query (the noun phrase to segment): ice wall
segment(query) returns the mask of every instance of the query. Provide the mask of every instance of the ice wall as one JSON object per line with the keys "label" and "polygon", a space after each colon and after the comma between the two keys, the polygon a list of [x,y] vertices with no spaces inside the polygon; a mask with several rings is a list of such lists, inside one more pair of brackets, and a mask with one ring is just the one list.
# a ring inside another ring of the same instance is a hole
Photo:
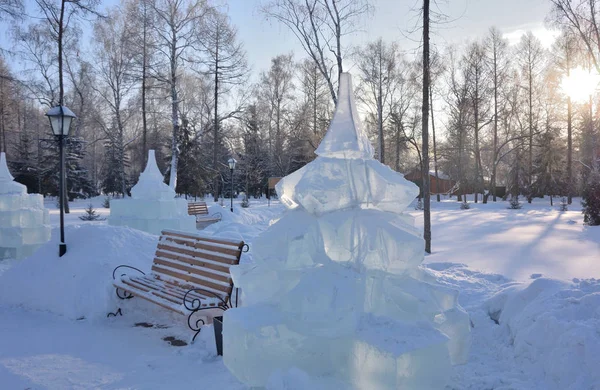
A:
{"label": "ice wall", "polygon": [[29,256],[43,244],[49,241],[51,232],[48,213],[43,204],[43,196],[38,194],[27,194],[26,186],[15,182],[7,167],[5,152],[1,152],[0,157],[0,259],[11,258],[21,259]]}
{"label": "ice wall", "polygon": [[264,387],[274,373],[299,369],[313,376],[326,376],[345,382],[351,389],[444,389],[452,365],[466,362],[470,343],[469,315],[457,304],[457,292],[441,286],[419,266],[424,257],[424,242],[409,217],[401,213],[418,194],[418,188],[399,174],[373,159],[373,149],[361,127],[355,106],[350,75],[345,73],[341,75],[336,112],[326,135],[316,151],[318,157],[311,163],[282,179],[277,186],[277,191],[288,212],[253,242],[254,263],[231,267],[235,285],[242,288],[244,307],[226,311],[224,315],[224,363],[236,377],[249,386]]}
{"label": "ice wall", "polygon": [[175,198],[175,191],[165,183],[156,163],[154,150],[149,150],[147,166],[140,176],[138,182],[131,190],[131,198],[111,200],[111,212],[107,222],[111,225],[118,226],[126,226],[158,235],[165,229],[188,231],[195,231],[196,227],[195,216],[188,216],[187,205],[187,200],[180,198]]}

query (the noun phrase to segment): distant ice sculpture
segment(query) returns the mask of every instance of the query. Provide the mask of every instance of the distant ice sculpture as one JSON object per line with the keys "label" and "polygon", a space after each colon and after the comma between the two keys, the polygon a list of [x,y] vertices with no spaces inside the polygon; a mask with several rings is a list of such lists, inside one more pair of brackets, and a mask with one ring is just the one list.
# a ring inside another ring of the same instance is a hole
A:
{"label": "distant ice sculpture", "polygon": [[50,239],[51,230],[49,220],[48,210],[44,208],[42,194],[27,194],[27,188],[22,184],[15,182],[7,167],[5,152],[1,152],[0,157],[0,259],[12,258],[19,259],[27,257]]}
{"label": "distant ice sculpture", "polygon": [[452,365],[466,362],[470,345],[470,322],[467,314],[457,303],[458,292],[437,284],[434,277],[418,266],[424,260],[424,243],[411,218],[401,213],[418,194],[418,188],[399,174],[373,159],[373,149],[361,127],[355,106],[350,75],[344,72],[341,76],[336,112],[327,133],[316,152],[318,157],[311,163],[282,179],[277,186],[277,192],[289,211],[253,242],[254,263],[231,267],[234,283],[243,290],[243,307],[226,311],[224,315],[224,362],[231,372],[247,386],[266,387],[271,376],[297,369],[314,377],[332,378],[347,384],[349,389],[443,389]]}
{"label": "distant ice sculpture", "polygon": [[194,231],[196,227],[195,216],[188,216],[187,201],[182,198],[175,198],[176,192],[165,183],[156,163],[154,150],[149,150],[147,166],[140,176],[138,182],[131,190],[131,198],[110,200],[111,212],[107,222],[111,225],[118,226],[126,226],[154,234],[160,235],[162,230],[169,229],[187,231]]}

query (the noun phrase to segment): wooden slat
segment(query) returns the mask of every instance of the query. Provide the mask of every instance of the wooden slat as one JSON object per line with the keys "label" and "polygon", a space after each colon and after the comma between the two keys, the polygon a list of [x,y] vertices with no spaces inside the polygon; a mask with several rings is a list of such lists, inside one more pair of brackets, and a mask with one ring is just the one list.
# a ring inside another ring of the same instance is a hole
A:
{"label": "wooden slat", "polygon": [[181,233],[179,232],[163,231],[160,233],[164,236],[173,236],[191,239],[196,240],[200,240],[234,246],[238,247],[241,249],[243,245],[243,241],[235,241],[223,239],[219,239],[197,235],[187,234]]}
{"label": "wooden slat", "polygon": [[[192,287],[185,289],[177,285],[172,283],[168,283],[164,280],[160,280],[153,278],[144,277],[139,279],[133,278],[130,280],[140,283],[144,283],[153,287],[154,290],[158,291],[162,291],[180,299],[182,303],[185,295]],[[205,300],[209,298],[214,298],[207,295],[203,295],[195,291],[193,291],[188,294],[188,300],[198,299],[201,300]]]}
{"label": "wooden slat", "polygon": [[211,279],[225,283],[229,284],[232,281],[230,277],[228,277],[208,272],[198,268],[198,267],[189,266],[172,261],[168,261],[157,258],[154,259],[154,263],[174,268]]}
{"label": "wooden slat", "polygon": [[156,253],[156,257],[170,259],[192,264],[196,266],[209,269],[223,273],[229,274],[229,267],[223,265],[215,264],[205,261],[187,256],[180,255],[175,253],[158,250]]}
{"label": "wooden slat", "polygon": [[209,287],[209,288],[226,293],[227,295],[231,292],[232,286],[225,286],[211,282],[207,280],[201,279],[193,276],[180,273],[154,265],[153,264],[152,270],[158,273],[171,276],[171,277],[195,284],[201,286]]}
{"label": "wooden slat", "polygon": [[[179,253],[194,257],[213,261],[221,263],[228,265],[236,265],[239,261],[236,262],[237,259],[228,258],[216,255],[193,250],[174,246],[170,245],[160,242],[157,246],[158,249],[174,253]],[[158,257],[158,250],[157,255]]]}
{"label": "wooden slat", "polygon": [[239,254],[239,250],[237,247],[225,248],[227,247],[215,246],[214,244],[207,242],[202,242],[202,240],[197,240],[193,242],[184,239],[180,239],[173,237],[166,236],[164,242],[174,242],[180,245],[184,245],[191,248],[202,249],[210,251],[215,252],[226,254],[232,256],[236,256]]}
{"label": "wooden slat", "polygon": [[157,299],[152,299],[148,296],[144,294],[140,294],[135,292],[135,290],[126,288],[124,288],[124,286],[113,283],[115,287],[121,288],[122,289],[138,297],[149,301],[162,307],[183,315],[185,315],[185,313],[181,310],[173,307],[160,301]]}
{"label": "wooden slat", "polygon": [[[213,292],[209,290],[206,290],[215,294],[226,302],[228,301],[229,297],[223,293],[219,294],[219,292]],[[201,296],[200,300],[201,299],[206,299],[211,298],[215,299],[216,297],[212,295],[205,295],[201,293],[194,291],[193,293]],[[160,280],[163,282],[168,285],[172,285],[176,288],[181,288],[174,281],[168,280]],[[189,289],[196,288],[202,288],[202,286],[190,286]]]}

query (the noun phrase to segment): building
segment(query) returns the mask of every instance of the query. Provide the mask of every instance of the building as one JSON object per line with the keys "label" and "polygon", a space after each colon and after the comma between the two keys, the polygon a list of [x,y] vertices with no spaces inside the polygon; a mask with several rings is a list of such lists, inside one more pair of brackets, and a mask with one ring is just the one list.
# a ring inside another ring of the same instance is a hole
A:
{"label": "building", "polygon": [[[446,194],[450,192],[453,188],[455,186],[456,182],[452,180],[445,174],[441,171],[438,170],[438,175],[437,179],[434,171],[433,170],[429,172],[430,178],[430,190],[431,194]],[[416,184],[422,189],[422,181],[421,170],[416,169],[405,175],[405,178],[410,181]]]}

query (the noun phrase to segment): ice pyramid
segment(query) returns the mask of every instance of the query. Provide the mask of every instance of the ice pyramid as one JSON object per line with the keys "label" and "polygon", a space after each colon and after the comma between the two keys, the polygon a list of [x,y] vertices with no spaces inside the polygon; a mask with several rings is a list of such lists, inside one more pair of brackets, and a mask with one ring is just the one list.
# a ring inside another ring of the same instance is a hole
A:
{"label": "ice pyramid", "polygon": [[8,170],[5,153],[3,151],[0,155],[0,259],[11,258],[21,259],[29,256],[43,244],[49,241],[51,232],[48,210],[44,208],[42,194],[27,194],[27,187],[16,182]]}
{"label": "ice pyramid", "polygon": [[226,311],[224,315],[224,362],[231,372],[246,385],[264,387],[272,375],[294,369],[301,369],[311,376],[323,376],[343,381],[350,389],[444,389],[452,365],[466,362],[470,343],[470,325],[467,313],[457,303],[457,292],[437,284],[434,278],[418,266],[424,259],[424,243],[412,220],[401,213],[418,194],[418,188],[399,174],[373,159],[373,150],[356,114],[350,74],[344,73],[340,76],[339,99],[333,120],[325,137],[316,152],[319,156],[311,163],[282,179],[277,186],[277,192],[289,211],[253,242],[254,263],[231,267],[235,285],[243,290],[243,307]]}
{"label": "ice pyramid", "polygon": [[147,166],[140,176],[138,182],[131,190],[131,198],[110,200],[111,212],[107,222],[111,225],[118,226],[126,226],[154,234],[160,235],[162,230],[167,229],[186,231],[196,231],[195,216],[188,216],[187,201],[182,198],[175,198],[176,192],[165,183],[156,163],[154,150],[149,150]]}

